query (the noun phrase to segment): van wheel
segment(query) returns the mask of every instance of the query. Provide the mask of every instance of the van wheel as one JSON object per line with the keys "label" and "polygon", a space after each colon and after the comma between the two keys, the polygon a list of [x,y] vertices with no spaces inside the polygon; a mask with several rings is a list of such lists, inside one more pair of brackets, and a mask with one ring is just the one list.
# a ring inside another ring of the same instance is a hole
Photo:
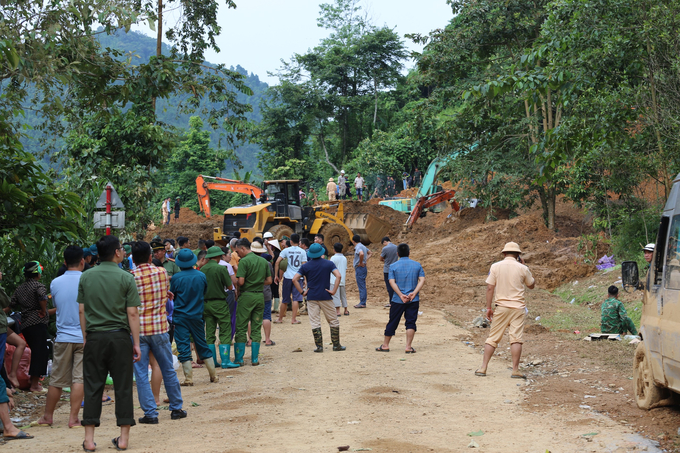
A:
{"label": "van wheel", "polygon": [[294,231],[289,226],[285,225],[276,225],[269,229],[269,231],[273,236],[275,240],[281,241],[284,236],[290,238]]}
{"label": "van wheel", "polygon": [[634,359],[634,385],[635,399],[637,404],[640,409],[648,410],[657,406],[663,397],[663,389],[657,386],[654,382],[652,368],[645,348],[644,343],[639,343],[636,349]]}

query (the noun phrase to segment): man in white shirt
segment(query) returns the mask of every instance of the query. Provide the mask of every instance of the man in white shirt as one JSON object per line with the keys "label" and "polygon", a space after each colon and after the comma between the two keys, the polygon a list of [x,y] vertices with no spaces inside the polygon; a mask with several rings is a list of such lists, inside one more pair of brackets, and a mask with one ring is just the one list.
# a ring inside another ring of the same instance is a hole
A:
{"label": "man in white shirt", "polygon": [[[346,257],[342,254],[343,246],[341,243],[335,243],[334,248],[335,254],[330,259],[336,266],[341,275],[341,281],[337,292],[333,296],[333,301],[336,308],[337,316],[341,315],[340,310],[341,306],[344,307],[344,315],[349,315],[346,293],[346,289],[345,285],[346,281],[347,261]],[[335,276],[331,273],[330,282],[331,287],[333,287],[335,280]]]}
{"label": "man in white shirt", "polygon": [[293,233],[290,238],[291,246],[282,251],[275,263],[275,283],[279,284],[279,268],[281,261],[285,258],[288,264],[284,275],[282,288],[281,303],[278,319],[272,322],[277,323],[282,323],[287,310],[288,304],[292,303],[292,324],[300,324],[301,322],[297,319],[299,304],[304,298],[293,285],[293,279],[302,265],[307,261],[307,256],[306,251],[299,247],[300,237],[297,233]]}
{"label": "man in white shirt", "polygon": [[364,179],[362,178],[360,173],[357,173],[357,176],[354,181],[354,185],[356,190],[357,195],[357,199],[358,201],[362,201],[362,195],[363,191]]}

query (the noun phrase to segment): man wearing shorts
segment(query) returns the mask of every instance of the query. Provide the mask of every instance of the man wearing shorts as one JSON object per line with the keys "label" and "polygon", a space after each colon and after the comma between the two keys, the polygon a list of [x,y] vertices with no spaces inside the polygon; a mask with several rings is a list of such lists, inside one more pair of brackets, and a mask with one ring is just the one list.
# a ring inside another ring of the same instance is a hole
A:
{"label": "man wearing shorts", "polygon": [[53,364],[49,388],[47,394],[45,412],[42,418],[38,421],[39,425],[52,425],[54,411],[60,399],[63,388],[70,387],[70,414],[68,424],[69,428],[81,425],[78,416],[84,392],[83,377],[83,337],[80,324],[79,305],[77,301],[79,281],[85,264],[83,249],[73,245],[66,248],[63,256],[68,270],[61,276],[53,280],[50,286],[53,304],[56,308],[56,324],[57,330],[56,341],[54,345]]}
{"label": "man wearing shorts", "polygon": [[421,264],[410,259],[410,247],[405,243],[397,245],[398,261],[389,266],[389,282],[394,292],[390,308],[389,320],[385,328],[383,344],[375,350],[379,352],[389,352],[390,341],[395,334],[402,317],[405,319],[406,337],[405,353],[410,354],[416,353],[416,350],[411,346],[417,329],[416,323],[419,309],[419,294],[425,282],[425,275]]}
{"label": "man wearing shorts", "polygon": [[[509,327],[509,333],[513,366],[511,378],[527,379],[518,369],[522,351],[524,325],[526,316],[525,292],[526,288],[533,289],[536,281],[520,256],[522,252],[518,244],[514,242],[508,242],[502,252],[504,259],[492,265],[487,280],[486,300],[487,304],[487,318],[492,321],[489,337],[486,339],[482,366],[474,374],[478,376],[486,376],[487,366],[498,344],[502,338],[505,329]],[[495,298],[496,311],[492,311],[492,303]]]}
{"label": "man wearing shorts", "polygon": [[281,323],[286,313],[288,305],[292,303],[292,324],[301,324],[297,319],[299,304],[303,299],[302,295],[294,286],[292,282],[299,269],[307,260],[307,255],[305,250],[299,247],[300,237],[297,233],[291,234],[291,246],[282,251],[275,264],[275,283],[279,284],[278,272],[281,261],[285,258],[288,264],[284,275],[282,289],[282,298],[279,316],[275,323]]}

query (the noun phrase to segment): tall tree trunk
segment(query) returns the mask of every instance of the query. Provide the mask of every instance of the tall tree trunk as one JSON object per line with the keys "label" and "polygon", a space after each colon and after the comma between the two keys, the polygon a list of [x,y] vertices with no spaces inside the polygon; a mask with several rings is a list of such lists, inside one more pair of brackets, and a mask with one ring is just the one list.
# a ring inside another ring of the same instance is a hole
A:
{"label": "tall tree trunk", "polygon": [[553,189],[548,189],[547,194],[547,228],[551,230],[555,230],[556,226],[555,227],[556,217],[556,191]]}
{"label": "tall tree trunk", "polygon": [[[163,5],[162,0],[158,0],[158,9],[157,14],[158,18],[157,23],[157,37],[156,56],[160,57],[162,53],[162,35],[163,25],[162,27],[163,21]],[[155,117],[156,105],[156,98],[152,96],[152,107]]]}
{"label": "tall tree trunk", "polygon": [[374,93],[375,105],[374,112],[373,125],[375,129],[375,126],[377,121],[378,103],[377,83],[377,79],[374,79]]}

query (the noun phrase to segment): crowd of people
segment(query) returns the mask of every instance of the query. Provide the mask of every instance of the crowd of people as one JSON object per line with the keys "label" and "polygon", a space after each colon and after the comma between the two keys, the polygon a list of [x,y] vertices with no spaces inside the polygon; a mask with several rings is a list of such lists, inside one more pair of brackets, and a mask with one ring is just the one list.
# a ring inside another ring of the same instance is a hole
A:
{"label": "crowd of people", "polygon": [[[357,173],[353,181],[346,175],[343,169],[337,178],[330,177],[326,187],[326,195],[329,201],[353,199],[352,187],[358,201],[366,201],[370,199],[377,198],[393,197],[398,194],[397,183],[394,177],[390,176],[385,177],[377,175],[372,193],[366,180],[362,177],[361,173]],[[422,182],[422,172],[416,168],[412,176],[407,172],[403,172],[402,177],[402,182],[403,190],[407,190],[414,187],[419,187]]]}
{"label": "crowd of people", "polygon": [[[247,347],[250,351],[250,365],[259,366],[259,348],[277,345],[271,338],[272,311],[279,314],[274,323],[283,323],[290,305],[292,324],[299,324],[300,304],[308,314],[316,354],[324,351],[321,314],[329,325],[333,351],[347,350],[340,342],[340,317],[349,315],[346,292],[347,244],[334,243],[332,253],[325,247],[323,235],[317,234],[312,242],[295,234],[277,241],[270,232],[260,239],[232,238],[228,246],[220,247],[211,240],[200,240],[195,250],[187,237],[121,243],[117,236],[103,236],[96,244],[83,248],[72,244],[63,251],[63,264],[48,288],[41,281],[44,268],[37,260],[24,264],[25,281],[9,297],[0,285],[0,306],[13,317],[0,316],[0,362],[4,359],[5,344],[17,344],[16,355],[30,350],[29,392],[47,392],[44,414],[34,425],[53,426],[54,412],[65,388],[70,392],[69,428],[84,427],[83,451],[96,451],[95,430],[100,424],[103,403],[110,400],[105,386],[112,381],[115,394],[115,417],[121,433],[110,442],[119,451],[129,447],[131,427],[137,423],[158,424],[160,404],[167,402],[171,421],[187,418],[181,387],[194,385],[193,369],[206,368],[210,383],[220,382],[216,370],[245,366]],[[419,306],[419,293],[425,281],[422,266],[409,258],[408,244],[393,245],[385,236],[381,255],[390,311],[383,344],[377,350],[385,353],[403,315],[407,324],[407,353],[416,353],[412,346]],[[5,440],[30,439],[34,436],[13,426],[9,415],[18,386],[15,369],[0,363],[0,383],[8,389],[0,395],[0,415]],[[366,281],[367,265],[373,254],[354,235],[354,268],[360,299],[356,309],[367,307]],[[135,420],[133,398],[135,386],[143,416]],[[48,328],[51,318],[56,324],[56,334],[53,338]],[[49,389],[44,389],[41,382],[49,374]],[[164,386],[167,397],[161,402],[160,387]],[[13,319],[13,328],[7,325],[7,319]]]}

